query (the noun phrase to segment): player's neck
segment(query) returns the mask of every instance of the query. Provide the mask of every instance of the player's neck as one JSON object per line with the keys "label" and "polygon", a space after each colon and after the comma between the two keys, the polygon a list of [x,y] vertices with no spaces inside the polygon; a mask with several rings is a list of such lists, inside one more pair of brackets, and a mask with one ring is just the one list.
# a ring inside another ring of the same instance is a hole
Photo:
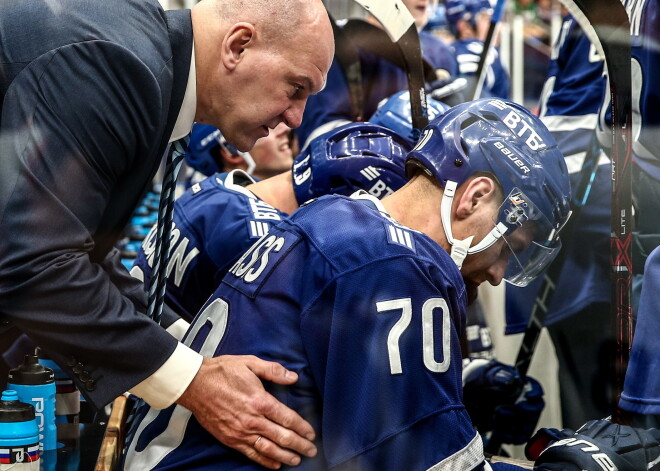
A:
{"label": "player's neck", "polygon": [[440,217],[440,204],[442,196],[442,189],[429,181],[424,177],[420,175],[415,177],[405,186],[393,194],[382,200],[383,205],[388,213],[397,221],[410,228],[424,233],[440,245],[446,250],[450,248],[445,236]]}
{"label": "player's neck", "polygon": [[289,214],[293,213],[299,206],[294,193],[292,181],[292,172],[288,171],[283,173],[247,186],[246,188],[262,200],[279,210]]}

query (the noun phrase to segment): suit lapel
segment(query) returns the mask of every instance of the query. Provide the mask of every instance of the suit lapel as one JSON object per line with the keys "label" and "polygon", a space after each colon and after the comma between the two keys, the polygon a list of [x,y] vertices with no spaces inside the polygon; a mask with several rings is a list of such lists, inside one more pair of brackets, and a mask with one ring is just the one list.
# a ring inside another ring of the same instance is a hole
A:
{"label": "suit lapel", "polygon": [[178,115],[181,107],[186,89],[190,67],[193,41],[191,17],[190,10],[169,10],[165,12],[171,44],[173,59],[173,83],[167,122],[162,143],[163,150],[166,147],[173,130]]}

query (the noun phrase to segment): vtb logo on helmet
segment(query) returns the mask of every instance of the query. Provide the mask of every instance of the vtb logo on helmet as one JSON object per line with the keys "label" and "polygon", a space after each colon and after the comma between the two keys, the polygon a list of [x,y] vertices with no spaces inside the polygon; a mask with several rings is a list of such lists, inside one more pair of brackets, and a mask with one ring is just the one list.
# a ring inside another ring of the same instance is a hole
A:
{"label": "vtb logo on helmet", "polygon": [[403,186],[406,182],[404,166],[406,153],[413,147],[407,141],[395,132],[385,127],[369,123],[351,123],[332,130],[314,139],[295,160],[292,169],[295,196],[299,203],[328,194],[339,194],[347,196],[362,189],[379,198],[385,197]]}
{"label": "vtb logo on helmet", "polygon": [[[570,185],[564,158],[550,133],[540,120],[524,107],[509,101],[485,98],[455,106],[431,122],[425,129],[420,141],[407,157],[406,168],[408,174],[419,168],[436,179],[444,189],[441,211],[442,223],[448,240],[452,247],[452,257],[460,268],[466,256],[486,249],[502,237],[512,252],[504,279],[518,286],[525,286],[546,268],[562,246],[557,235],[570,216]],[[494,176],[502,189],[504,198],[492,231],[478,245],[470,246],[473,237],[461,241],[453,238],[451,226],[451,205],[456,189],[476,172],[486,172]]]}

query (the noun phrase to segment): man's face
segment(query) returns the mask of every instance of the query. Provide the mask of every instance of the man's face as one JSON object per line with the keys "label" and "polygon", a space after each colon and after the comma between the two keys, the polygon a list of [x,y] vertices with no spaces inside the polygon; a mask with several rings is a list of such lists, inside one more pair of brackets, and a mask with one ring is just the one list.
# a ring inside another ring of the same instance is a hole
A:
{"label": "man's face", "polygon": [[[461,272],[468,285],[471,284],[477,286],[486,281],[495,286],[500,284],[504,276],[506,269],[511,257],[527,248],[531,242],[531,231],[517,230],[507,236],[507,242],[502,237],[490,247],[482,252],[470,255],[465,259]],[[489,227],[494,228],[494,223]],[[479,243],[475,239],[474,244]]]}
{"label": "man's face", "polygon": [[309,31],[301,33],[297,41],[289,44],[271,45],[260,44],[246,51],[245,55],[235,70],[231,89],[225,109],[221,110],[221,128],[228,141],[244,152],[250,150],[258,139],[268,135],[269,129],[273,129],[283,122],[290,128],[299,127],[308,96],[319,91],[324,86],[327,73],[333,57],[333,42],[330,30],[330,38],[318,31]]}
{"label": "man's face", "polygon": [[256,165],[253,175],[262,179],[282,173],[291,169],[293,162],[293,155],[289,143],[289,136],[290,128],[284,123],[280,123],[270,132],[268,136],[260,139],[256,142],[250,153],[254,160]]}
{"label": "man's face", "polygon": [[420,29],[424,27],[428,21],[428,10],[429,0],[402,0],[405,5],[411,13],[415,21],[417,29]]}

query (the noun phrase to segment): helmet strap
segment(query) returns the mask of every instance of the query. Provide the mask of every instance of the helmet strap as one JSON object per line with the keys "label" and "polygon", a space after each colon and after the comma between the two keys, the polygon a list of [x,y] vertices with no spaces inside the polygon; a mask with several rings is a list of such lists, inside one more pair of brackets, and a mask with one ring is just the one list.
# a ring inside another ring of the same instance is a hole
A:
{"label": "helmet strap", "polygon": [[450,256],[460,270],[467,255],[483,251],[494,244],[507,230],[507,226],[500,222],[474,247],[470,247],[475,236],[470,236],[462,240],[454,239],[451,224],[451,211],[453,199],[457,188],[457,182],[448,180],[445,186],[441,203],[441,219],[446,238],[451,247]]}
{"label": "helmet strap", "polygon": [[252,175],[253,171],[255,170],[256,164],[254,160],[249,152],[239,152],[239,154],[243,159],[247,165],[247,169],[244,171],[250,175]]}

